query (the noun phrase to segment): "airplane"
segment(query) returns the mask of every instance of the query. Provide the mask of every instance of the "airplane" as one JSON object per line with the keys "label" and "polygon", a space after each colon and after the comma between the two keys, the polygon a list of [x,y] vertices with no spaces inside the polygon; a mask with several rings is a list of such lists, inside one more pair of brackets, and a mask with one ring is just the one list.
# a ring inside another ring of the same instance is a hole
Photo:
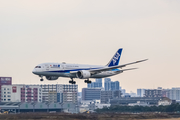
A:
{"label": "airplane", "polygon": [[136,69],[138,68],[122,69],[122,68],[127,66],[128,65],[134,64],[148,60],[149,59],[146,59],[134,62],[121,65],[119,65],[119,63],[121,55],[123,49],[121,47],[115,54],[106,66],[98,65],[93,65],[75,64],[68,64],[64,62],[60,63],[43,63],[38,65],[33,69],[32,73],[41,77],[40,81],[43,81],[43,76],[45,76],[47,80],[56,80],[60,77],[66,77],[72,79],[68,82],[75,85],[77,83],[73,80],[74,78],[85,79],[84,82],[86,83],[90,83],[92,82],[88,79],[91,78],[103,78],[113,76],[121,73],[125,71],[130,70]]}

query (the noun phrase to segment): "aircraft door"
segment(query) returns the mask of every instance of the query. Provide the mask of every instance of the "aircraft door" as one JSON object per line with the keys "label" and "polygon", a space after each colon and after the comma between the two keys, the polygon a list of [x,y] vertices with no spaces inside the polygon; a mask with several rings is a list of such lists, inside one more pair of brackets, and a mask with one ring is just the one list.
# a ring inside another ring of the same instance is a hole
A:
{"label": "aircraft door", "polygon": [[63,71],[64,69],[64,64],[61,65],[62,69]]}
{"label": "aircraft door", "polygon": [[61,64],[62,68],[62,70],[66,70],[66,64]]}
{"label": "aircraft door", "polygon": [[46,71],[47,70],[49,70],[49,65],[47,63],[45,66]]}

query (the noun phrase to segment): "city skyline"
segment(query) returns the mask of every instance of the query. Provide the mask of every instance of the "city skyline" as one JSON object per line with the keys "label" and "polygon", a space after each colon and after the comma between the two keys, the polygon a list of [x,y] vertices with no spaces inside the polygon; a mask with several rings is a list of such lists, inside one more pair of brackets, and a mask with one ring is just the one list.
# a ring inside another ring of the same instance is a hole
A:
{"label": "city skyline", "polygon": [[[1,67],[0,72],[2,77],[12,77],[14,84],[69,84],[69,78],[60,78],[55,81],[48,81],[40,82],[39,77],[32,74],[32,70],[37,64],[47,62],[60,62],[99,65],[106,65],[118,48],[123,48],[120,64],[128,63],[129,62],[148,58],[149,60],[143,63],[130,66],[127,68],[136,67],[140,69],[125,72],[114,77],[110,77],[112,81],[119,81],[121,86],[128,92],[132,91],[135,92],[137,88],[154,88],[161,87],[165,88],[178,87],[180,86],[179,76],[180,46],[179,48],[180,40],[179,30],[180,26],[180,2],[176,0],[173,1],[169,0],[159,0],[143,1],[139,0],[135,1],[117,1],[119,0],[111,1],[104,0],[94,1],[72,1],[74,0],[60,1],[57,0],[53,1],[42,0],[36,1],[35,0],[27,1],[19,0],[21,1],[1,1],[0,8],[0,53],[1,57],[0,61]],[[88,85],[82,79],[75,79],[79,87],[80,90]]]}

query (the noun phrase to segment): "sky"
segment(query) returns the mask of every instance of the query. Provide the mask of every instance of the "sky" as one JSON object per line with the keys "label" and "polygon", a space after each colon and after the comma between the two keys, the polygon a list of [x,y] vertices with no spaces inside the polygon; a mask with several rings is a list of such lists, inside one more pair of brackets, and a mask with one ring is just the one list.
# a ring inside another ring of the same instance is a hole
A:
{"label": "sky", "polygon": [[[16,1],[12,0],[0,0],[0,63],[1,67],[0,72],[0,76],[11,77],[13,78],[12,84],[69,84],[69,78],[60,78],[55,81],[51,81],[45,80],[41,82],[39,77],[31,73],[33,69],[37,64],[48,62],[60,62],[83,64],[102,65],[106,65],[119,48],[123,48],[120,64],[123,64],[143,59],[149,59],[148,61],[126,67],[127,68],[136,67],[140,69],[125,72],[116,76],[110,77],[112,81],[120,81],[120,86],[128,92],[136,92],[137,88],[153,89],[159,87],[167,88],[180,87],[180,77],[179,73],[180,63],[180,0],[95,0],[24,0],[20,0]],[[82,79],[75,79],[80,91],[83,88],[87,86]]]}

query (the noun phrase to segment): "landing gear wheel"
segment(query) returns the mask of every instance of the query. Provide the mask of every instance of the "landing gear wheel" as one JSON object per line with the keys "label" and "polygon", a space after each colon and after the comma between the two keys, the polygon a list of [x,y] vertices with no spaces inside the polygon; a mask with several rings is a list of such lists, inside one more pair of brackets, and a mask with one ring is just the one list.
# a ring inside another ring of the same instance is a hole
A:
{"label": "landing gear wheel", "polygon": [[87,83],[91,83],[91,81],[87,81]]}
{"label": "landing gear wheel", "polygon": [[92,82],[88,79],[89,80],[84,80],[85,83],[90,83]]}
{"label": "landing gear wheel", "polygon": [[41,77],[40,81],[43,81],[43,76],[41,75],[38,76]]}
{"label": "landing gear wheel", "polygon": [[76,84],[75,80],[74,82],[72,77],[70,81],[69,82],[69,83],[74,84]]}

